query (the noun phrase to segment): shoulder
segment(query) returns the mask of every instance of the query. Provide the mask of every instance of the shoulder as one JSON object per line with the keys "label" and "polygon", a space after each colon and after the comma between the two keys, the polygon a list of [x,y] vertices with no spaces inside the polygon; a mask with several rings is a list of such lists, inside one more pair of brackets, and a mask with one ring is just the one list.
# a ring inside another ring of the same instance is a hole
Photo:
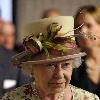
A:
{"label": "shoulder", "polygon": [[[15,89],[15,90],[12,91],[5,94],[3,98],[0,100],[27,100],[25,99],[30,100],[34,100],[34,98],[33,93],[33,89],[31,84],[27,84],[25,85],[20,87]],[[29,98],[33,98],[33,99],[31,99]]]}
{"label": "shoulder", "polygon": [[100,100],[98,96],[94,94],[84,90],[80,88],[78,88],[74,86],[70,85],[72,91],[74,95],[75,100],[77,99],[78,100]]}

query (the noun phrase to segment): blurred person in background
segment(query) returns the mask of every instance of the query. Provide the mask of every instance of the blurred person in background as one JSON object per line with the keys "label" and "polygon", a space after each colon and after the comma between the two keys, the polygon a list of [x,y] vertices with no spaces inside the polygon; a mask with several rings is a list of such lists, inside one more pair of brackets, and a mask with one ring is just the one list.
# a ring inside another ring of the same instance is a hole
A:
{"label": "blurred person in background", "polygon": [[30,78],[25,75],[17,69],[12,66],[11,62],[10,64],[12,56],[16,54],[16,52],[12,49],[14,49],[15,41],[15,28],[13,24],[11,23],[5,22],[1,30],[1,34],[2,40],[0,48],[0,98],[2,97],[4,93],[9,91],[13,89],[22,85],[31,81]]}
{"label": "blurred person in background", "polygon": [[42,18],[46,18],[50,17],[59,16],[60,15],[60,11],[58,9],[52,8],[53,9],[48,9],[43,12],[42,17]]}
{"label": "blurred person in background", "polygon": [[4,39],[1,33],[2,27],[3,29],[4,22],[1,18],[0,21],[0,46],[2,44]]}
{"label": "blurred person in background", "polygon": [[3,40],[2,46],[9,50],[13,50],[14,49],[15,41],[15,28],[13,24],[11,23],[5,23],[2,28],[2,35],[4,38],[4,42]]}
{"label": "blurred person in background", "polygon": [[90,5],[88,6],[84,6],[79,9],[75,17],[75,28],[76,28],[82,25],[83,26],[76,31],[75,30],[75,34],[81,34],[81,32],[83,36],[80,38],[76,38],[76,41],[79,46],[80,47],[81,47],[83,51],[86,51],[87,55],[86,57],[82,58],[82,63],[79,68],[74,69],[73,72],[71,83],[72,84],[76,86],[91,92],[97,94],[100,98],[100,8],[95,7],[95,6]]}
{"label": "blurred person in background", "polygon": [[5,22],[1,19],[0,20],[0,30],[1,30]]}

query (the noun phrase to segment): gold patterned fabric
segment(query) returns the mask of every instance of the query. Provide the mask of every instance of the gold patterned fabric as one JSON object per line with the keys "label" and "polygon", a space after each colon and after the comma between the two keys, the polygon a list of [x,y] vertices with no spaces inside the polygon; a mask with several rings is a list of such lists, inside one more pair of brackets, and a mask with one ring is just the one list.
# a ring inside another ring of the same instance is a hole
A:
{"label": "gold patterned fabric", "polygon": [[[34,95],[36,91],[35,90],[33,83],[29,84],[28,84],[18,88],[10,92],[5,94],[5,96],[1,99],[4,100],[41,100],[39,99],[38,99],[36,95]],[[73,94],[73,96],[72,100],[100,100],[95,94],[90,93],[87,91],[81,89],[73,86],[71,84],[70,86],[71,90]]]}

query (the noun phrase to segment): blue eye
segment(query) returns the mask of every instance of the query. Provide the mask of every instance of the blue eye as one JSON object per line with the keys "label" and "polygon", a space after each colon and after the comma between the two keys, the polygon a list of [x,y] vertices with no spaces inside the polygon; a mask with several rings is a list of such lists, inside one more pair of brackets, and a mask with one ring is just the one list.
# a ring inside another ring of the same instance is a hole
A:
{"label": "blue eye", "polygon": [[62,65],[63,70],[64,69],[68,68],[69,63],[65,63],[63,64]]}
{"label": "blue eye", "polygon": [[54,68],[56,66],[52,63],[50,64],[48,64],[49,69],[50,68]]}

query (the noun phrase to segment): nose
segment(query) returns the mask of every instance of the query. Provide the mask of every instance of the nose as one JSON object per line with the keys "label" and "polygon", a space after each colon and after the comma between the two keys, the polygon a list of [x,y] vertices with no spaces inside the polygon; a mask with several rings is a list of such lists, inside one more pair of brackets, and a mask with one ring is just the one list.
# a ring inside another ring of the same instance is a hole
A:
{"label": "nose", "polygon": [[64,78],[64,73],[62,67],[62,65],[61,64],[57,64],[54,71],[54,76],[57,80],[58,79]]}

